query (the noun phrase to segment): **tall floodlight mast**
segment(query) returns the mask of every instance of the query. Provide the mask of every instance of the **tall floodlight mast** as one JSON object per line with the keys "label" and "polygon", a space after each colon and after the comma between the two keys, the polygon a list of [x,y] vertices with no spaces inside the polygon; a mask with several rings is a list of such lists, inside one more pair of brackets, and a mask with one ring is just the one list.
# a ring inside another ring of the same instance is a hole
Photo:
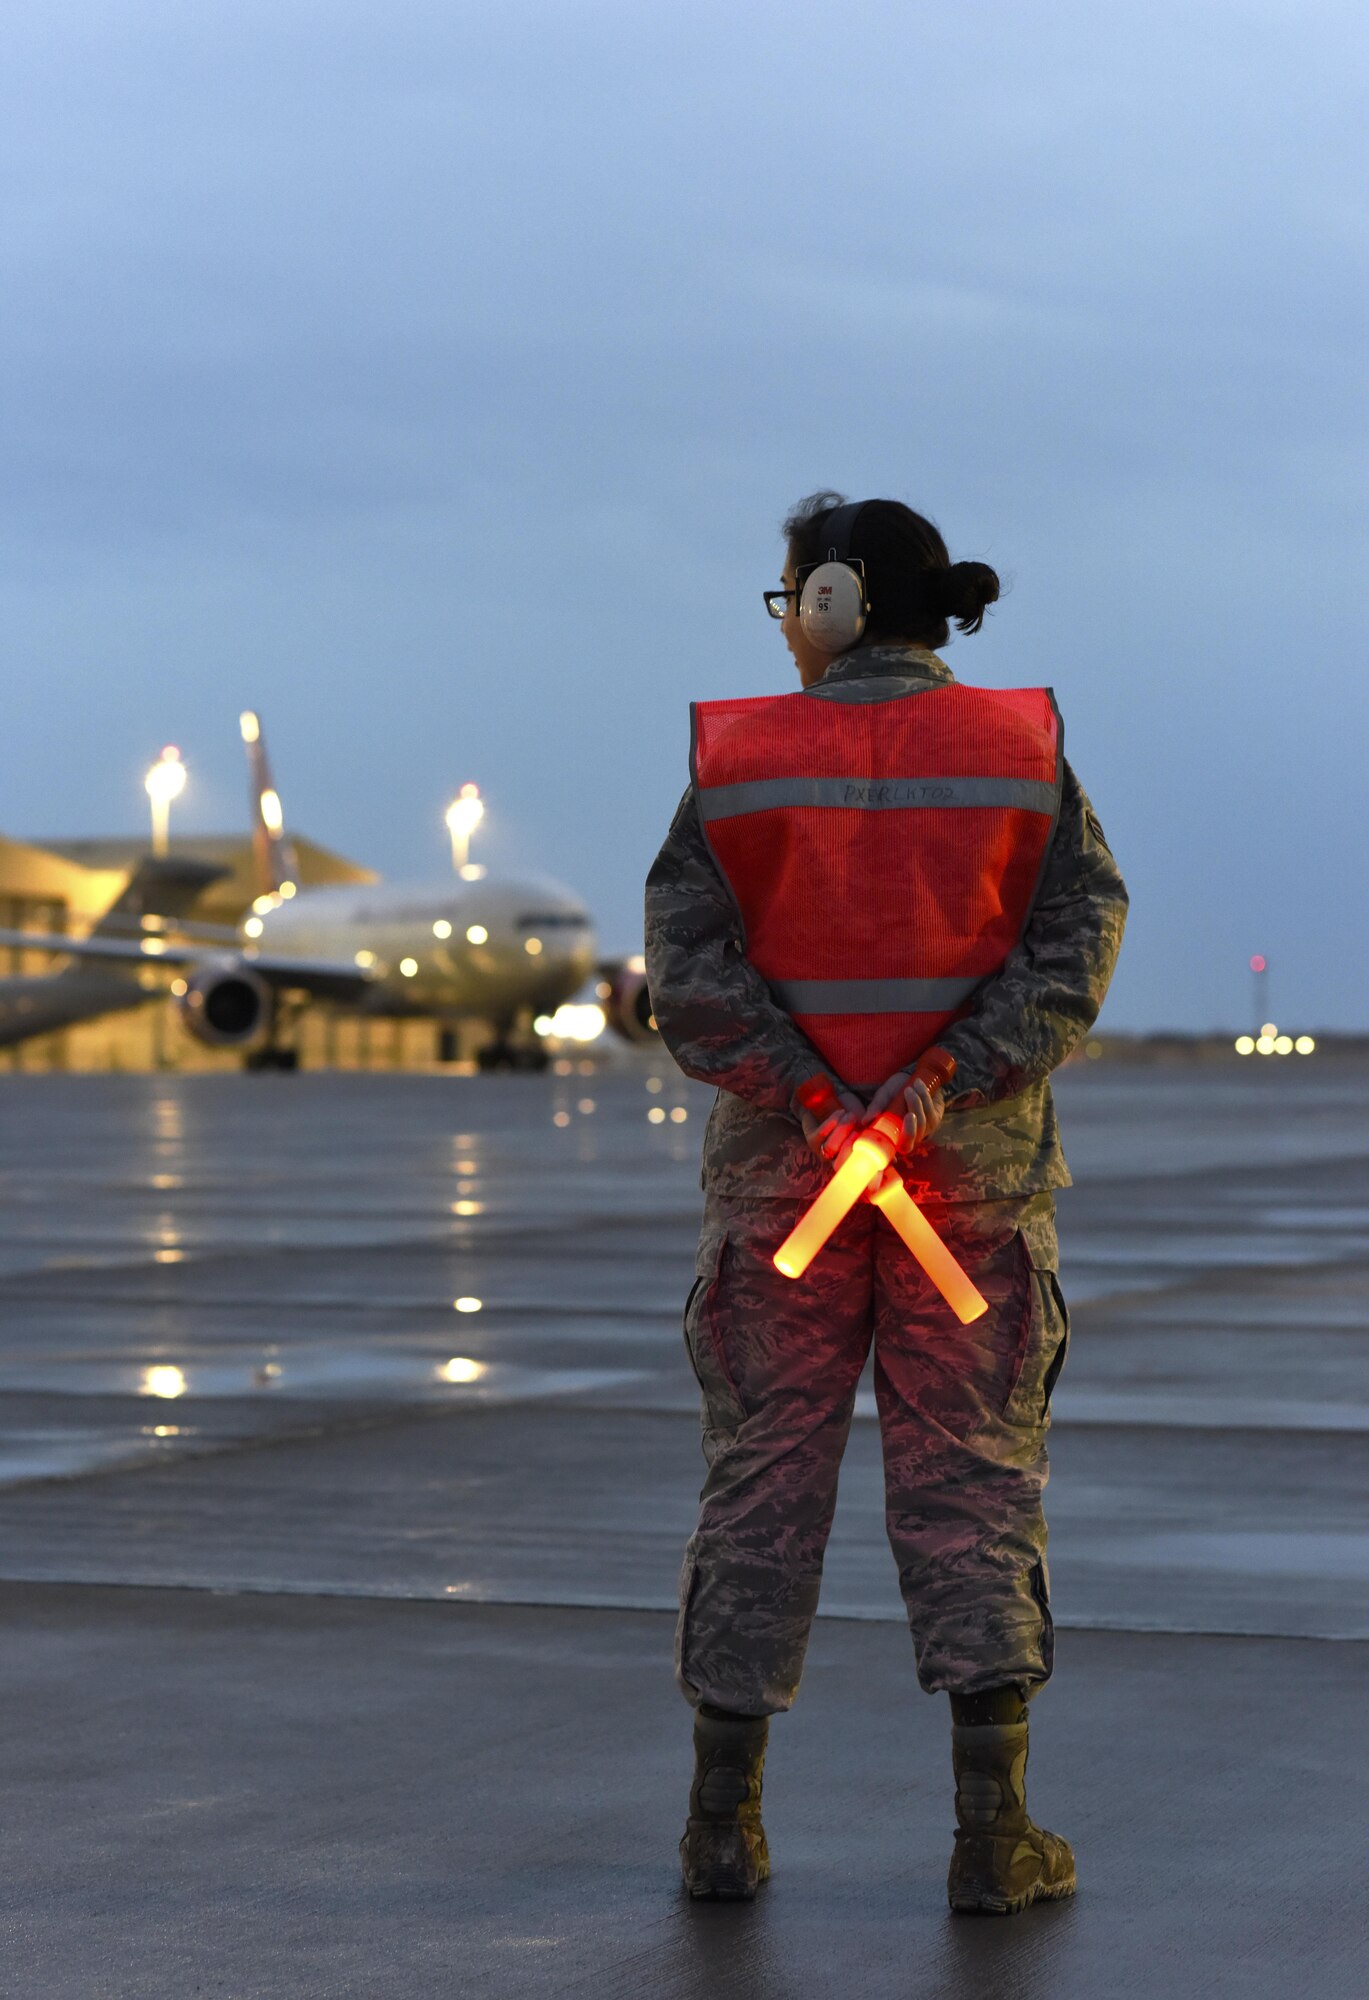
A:
{"label": "tall floodlight mast", "polygon": [[168,744],[163,749],[158,760],[147,773],[144,782],[151,806],[152,848],[154,856],[166,856],[169,844],[169,816],[171,803],[184,791],[187,773],[178,748]]}
{"label": "tall floodlight mast", "polygon": [[445,819],[451,838],[454,870],[465,879],[471,879],[483,870],[474,869],[469,860],[469,847],[471,836],[484,817],[485,808],[477,786],[471,782],[462,786],[459,794],[447,809]]}

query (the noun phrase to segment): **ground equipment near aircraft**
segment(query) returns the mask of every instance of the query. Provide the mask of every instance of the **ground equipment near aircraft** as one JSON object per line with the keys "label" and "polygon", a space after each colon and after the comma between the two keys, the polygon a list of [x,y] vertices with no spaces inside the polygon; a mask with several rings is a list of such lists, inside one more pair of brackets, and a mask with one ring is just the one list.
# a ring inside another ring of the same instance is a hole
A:
{"label": "ground equipment near aircraft", "polygon": [[[799,1278],[855,1203],[864,1197],[880,1208],[934,1286],[964,1325],[985,1314],[988,1304],[913,1201],[892,1163],[902,1138],[903,1119],[890,1109],[856,1135],[846,1158],[774,1255],[775,1268],[790,1278]],[[841,1107],[831,1080],[824,1075],[812,1079],[798,1091],[799,1100],[812,1115],[823,1119]],[[934,1088],[944,1087],[954,1072],[955,1062],[947,1056],[937,1070],[923,1078]]]}
{"label": "ground equipment near aircraft", "polygon": [[608,1025],[625,1041],[636,1044],[655,1044],[659,1039],[642,959],[635,957],[623,962],[601,964],[595,991]]}

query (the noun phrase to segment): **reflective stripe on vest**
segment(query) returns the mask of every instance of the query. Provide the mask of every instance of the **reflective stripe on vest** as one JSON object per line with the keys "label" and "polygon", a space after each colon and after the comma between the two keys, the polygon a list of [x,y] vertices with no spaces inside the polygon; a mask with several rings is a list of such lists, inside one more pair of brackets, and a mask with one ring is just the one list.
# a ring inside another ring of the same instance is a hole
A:
{"label": "reflective stripe on vest", "polygon": [[874,810],[935,807],[952,809],[1004,806],[1054,814],[1054,785],[1020,778],[962,778],[880,781],[858,778],[801,778],[768,779],[715,787],[700,795],[700,808],[707,821],[783,806],[806,806]]}
{"label": "reflective stripe on vest", "polygon": [[692,775],[704,835],[739,908],[746,954],[828,1064],[848,1082],[867,1088],[910,1063],[965,1011],[981,981],[1000,969],[1030,915],[1058,813],[1063,764],[1058,712],[1049,689],[984,690],[951,683],[858,705],[814,700],[809,693],[694,705]]}

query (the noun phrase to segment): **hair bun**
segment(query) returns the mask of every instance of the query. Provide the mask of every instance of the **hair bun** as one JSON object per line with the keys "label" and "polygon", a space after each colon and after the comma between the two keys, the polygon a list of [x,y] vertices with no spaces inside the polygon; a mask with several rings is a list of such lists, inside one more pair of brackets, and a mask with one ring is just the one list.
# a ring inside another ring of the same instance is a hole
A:
{"label": "hair bun", "polygon": [[952,564],[937,576],[939,604],[944,616],[954,619],[961,632],[972,633],[980,630],[985,611],[1000,595],[999,579],[994,570],[986,564],[975,561],[963,561]]}

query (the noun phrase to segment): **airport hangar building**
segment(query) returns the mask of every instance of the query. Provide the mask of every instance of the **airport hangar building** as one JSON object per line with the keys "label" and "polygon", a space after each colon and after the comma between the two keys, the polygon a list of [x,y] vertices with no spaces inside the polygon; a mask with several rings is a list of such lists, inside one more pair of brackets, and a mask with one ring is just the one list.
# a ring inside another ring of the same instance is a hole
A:
{"label": "airport hangar building", "polygon": [[[148,848],[135,838],[100,838],[27,843],[0,837],[0,928],[85,935],[114,901]],[[141,977],[152,998],[144,1006],[44,1034],[0,1050],[0,1065],[19,1070],[234,1070],[241,1066],[240,1052],[207,1049],[187,1034],[166,994],[167,976],[150,965]],[[313,1007],[304,1014],[295,1037],[307,1066],[359,1068],[422,1067],[437,1059],[441,1031],[435,1021],[356,1018]],[[201,894],[185,924],[238,925],[256,894],[252,845],[246,836],[185,836],[170,840],[172,855],[214,864],[226,872]],[[375,882],[377,874],[303,837],[292,835],[301,886]],[[49,951],[0,946],[0,977],[51,971],[62,962]]]}

